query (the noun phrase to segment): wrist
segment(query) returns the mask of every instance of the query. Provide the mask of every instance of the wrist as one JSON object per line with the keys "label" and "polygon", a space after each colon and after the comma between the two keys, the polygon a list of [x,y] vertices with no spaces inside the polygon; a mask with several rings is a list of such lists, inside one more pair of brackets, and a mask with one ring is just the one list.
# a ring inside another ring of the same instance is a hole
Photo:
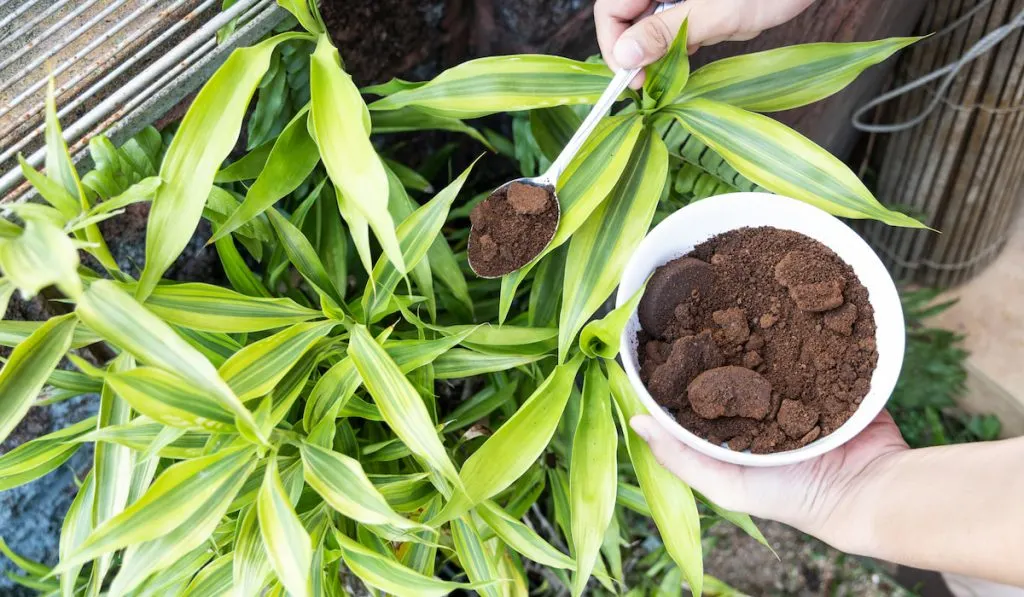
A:
{"label": "wrist", "polygon": [[902,449],[880,455],[845,483],[838,483],[831,486],[827,500],[830,504],[813,523],[814,528],[806,531],[843,552],[866,556],[878,556],[879,546],[885,543],[885,517],[883,508],[893,500],[901,500],[898,490],[901,472],[907,468],[915,457],[914,450]]}

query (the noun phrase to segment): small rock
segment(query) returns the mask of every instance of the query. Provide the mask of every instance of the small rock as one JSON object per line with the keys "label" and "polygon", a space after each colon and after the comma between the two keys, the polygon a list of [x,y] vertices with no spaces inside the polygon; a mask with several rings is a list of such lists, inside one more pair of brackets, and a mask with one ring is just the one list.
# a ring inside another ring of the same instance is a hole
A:
{"label": "small rock", "polygon": [[754,439],[750,447],[751,452],[757,454],[771,453],[775,446],[786,439],[785,435],[781,430],[776,422],[772,422]]}
{"label": "small rock", "polygon": [[771,384],[759,374],[746,368],[735,366],[725,366],[703,372],[690,383],[687,393],[691,406],[696,414],[706,419],[713,419],[736,416],[753,419],[764,419],[771,407]]}
{"label": "small rock", "polygon": [[808,432],[798,440],[799,447],[805,446],[811,443],[817,439],[821,434],[821,428],[818,426],[816,426]]}
{"label": "small rock", "polygon": [[817,423],[819,418],[819,414],[813,410],[808,408],[800,401],[787,399],[782,401],[777,418],[780,427],[786,435],[792,438],[798,438],[809,432]]}
{"label": "small rock", "polygon": [[831,281],[808,284],[804,284],[791,287],[789,293],[799,309],[806,312],[818,312],[829,311],[842,305],[844,301],[843,292],[845,281],[841,280],[829,280]]}
{"label": "small rock", "polygon": [[744,366],[750,369],[755,369],[764,362],[763,359],[759,353],[755,351],[749,351],[745,353],[743,362]]}
{"label": "small rock", "polygon": [[656,337],[663,336],[674,320],[676,307],[682,303],[687,303],[696,295],[708,295],[712,290],[714,274],[710,265],[695,258],[684,257],[670,262],[658,268],[651,277],[638,307],[638,317],[644,330]]}
{"label": "small rock", "polygon": [[852,303],[848,303],[832,311],[826,313],[823,317],[823,324],[828,329],[844,336],[850,336],[853,332],[853,326],[856,321],[858,311],[856,305]]}
{"label": "small rock", "polygon": [[877,347],[876,342],[874,338],[863,338],[858,344],[860,350],[866,352],[871,352],[875,351]]}
{"label": "small rock", "polygon": [[759,320],[759,324],[762,329],[770,329],[777,322],[779,318],[776,314],[772,313],[766,313],[761,316]]}
{"label": "small rock", "polygon": [[507,192],[507,199],[512,208],[519,214],[532,215],[536,215],[545,212],[549,208],[551,201],[551,196],[548,190],[542,187],[523,183],[514,182],[509,185]]}
{"label": "small rock", "polygon": [[755,333],[750,335],[750,337],[745,346],[746,350],[750,350],[757,351],[764,347],[765,342],[763,337],[759,334]]}
{"label": "small rock", "polygon": [[686,387],[703,371],[721,366],[724,360],[710,333],[705,332],[699,335],[683,337],[673,343],[665,361],[654,370],[648,385],[652,395],[666,402],[675,403],[682,401],[686,393]]}
{"label": "small rock", "polygon": [[723,310],[715,311],[712,315],[713,321],[721,327],[726,341],[733,344],[738,344],[745,343],[749,337],[749,330],[746,313],[743,309],[737,308],[731,308]]}
{"label": "small rock", "polygon": [[774,271],[774,277],[779,284],[788,288],[800,285],[826,281],[834,275],[834,264],[830,263],[826,258],[817,254],[800,250],[788,251],[776,265]]}
{"label": "small rock", "polygon": [[745,435],[732,438],[728,443],[729,448],[734,451],[743,451],[749,448],[752,442],[752,437]]}
{"label": "small rock", "polygon": [[478,236],[477,241],[479,248],[479,254],[481,258],[487,261],[493,260],[498,255],[499,247],[488,234]]}

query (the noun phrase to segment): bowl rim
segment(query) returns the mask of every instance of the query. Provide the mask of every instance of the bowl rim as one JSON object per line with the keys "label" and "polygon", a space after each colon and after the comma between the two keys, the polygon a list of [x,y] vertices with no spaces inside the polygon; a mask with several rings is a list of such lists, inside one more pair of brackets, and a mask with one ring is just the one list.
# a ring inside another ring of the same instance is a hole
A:
{"label": "bowl rim", "polygon": [[878,363],[872,374],[870,389],[854,414],[838,430],[798,449],[768,454],[738,452],[712,443],[685,429],[653,399],[640,379],[636,351],[636,332],[639,328],[636,309],[631,314],[621,336],[620,360],[635,392],[649,412],[665,430],[688,446],[717,460],[748,466],[781,466],[813,459],[844,444],[865,429],[885,407],[899,376],[905,349],[905,328],[901,301],[894,282],[874,250],[855,232],[837,218],[814,206],[791,198],[764,192],[741,192],[720,195],[697,201],[673,213],[648,232],[630,258],[623,272],[616,298],[616,307],[626,304],[654,269],[691,251],[694,246],[718,234],[744,227],[768,226],[795,231],[820,241],[851,266],[868,291],[876,322],[876,343],[879,353]]}

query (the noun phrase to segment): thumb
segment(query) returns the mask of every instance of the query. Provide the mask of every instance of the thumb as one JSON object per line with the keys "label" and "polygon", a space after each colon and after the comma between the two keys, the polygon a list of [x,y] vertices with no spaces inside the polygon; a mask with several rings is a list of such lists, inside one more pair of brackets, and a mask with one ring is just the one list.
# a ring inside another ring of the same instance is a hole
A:
{"label": "thumb", "polygon": [[735,507],[741,504],[734,504],[738,497],[744,494],[742,490],[742,470],[739,466],[719,461],[694,450],[667,433],[657,421],[648,415],[632,417],[629,424],[635,432],[648,443],[657,462],[688,484],[719,504],[728,503]]}
{"label": "thumb", "polygon": [[688,7],[689,2],[685,2],[683,6],[678,7],[645,17],[634,24],[619,37],[613,48],[613,56],[618,66],[623,69],[639,68],[655,62],[665,55],[690,11]]}

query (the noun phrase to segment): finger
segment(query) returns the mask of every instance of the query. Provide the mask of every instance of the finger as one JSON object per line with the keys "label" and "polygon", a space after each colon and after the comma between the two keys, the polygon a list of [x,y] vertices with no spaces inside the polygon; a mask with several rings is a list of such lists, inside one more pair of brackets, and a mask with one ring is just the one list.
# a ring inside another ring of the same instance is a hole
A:
{"label": "finger", "polygon": [[666,11],[646,17],[627,29],[618,39],[612,53],[618,65],[623,68],[633,68],[649,65],[664,56],[685,20],[689,19],[689,31],[688,46],[700,46],[703,41],[719,37],[726,37],[736,34],[743,21],[744,0],[688,0],[681,5]]}
{"label": "finger", "polygon": [[634,431],[648,443],[657,461],[676,476],[714,501],[721,503],[735,500],[737,496],[744,495],[741,484],[742,469],[738,466],[716,460],[690,448],[670,435],[651,416],[638,416],[631,419],[630,424]]}
{"label": "finger", "polygon": [[648,0],[597,0],[594,6],[594,13],[595,25],[599,46],[605,62],[613,69],[620,68],[614,58],[613,49],[615,43],[637,18],[643,15],[652,3]]}

